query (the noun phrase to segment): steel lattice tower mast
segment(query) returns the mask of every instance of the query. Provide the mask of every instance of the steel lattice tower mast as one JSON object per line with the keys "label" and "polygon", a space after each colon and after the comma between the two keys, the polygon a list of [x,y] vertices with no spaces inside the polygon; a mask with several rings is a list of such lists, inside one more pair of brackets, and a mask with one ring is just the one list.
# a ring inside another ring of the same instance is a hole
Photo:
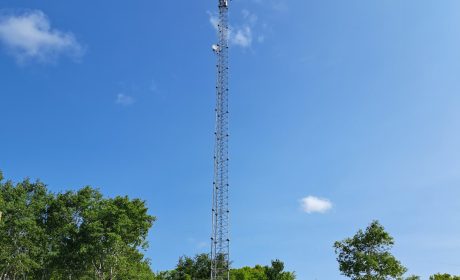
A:
{"label": "steel lattice tower mast", "polygon": [[211,260],[211,280],[229,280],[229,214],[228,193],[229,189],[228,176],[228,109],[228,43],[229,39],[228,16],[228,0],[218,0],[219,15],[218,30],[218,45],[213,45],[213,49],[217,56],[217,74],[216,97],[216,105],[215,112],[216,116],[215,139],[214,164],[213,199],[212,214]]}

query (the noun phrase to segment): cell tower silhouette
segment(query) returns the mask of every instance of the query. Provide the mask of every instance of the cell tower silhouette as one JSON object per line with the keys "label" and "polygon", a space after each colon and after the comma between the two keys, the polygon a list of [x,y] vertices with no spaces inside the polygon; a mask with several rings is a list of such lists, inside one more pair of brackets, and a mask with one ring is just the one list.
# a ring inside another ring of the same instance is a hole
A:
{"label": "cell tower silhouette", "polygon": [[229,205],[228,201],[229,197],[228,168],[228,109],[228,43],[229,39],[228,16],[228,0],[218,0],[219,15],[218,28],[218,44],[213,45],[212,48],[217,57],[216,107],[215,112],[216,116],[215,133],[214,168],[212,219],[211,254],[211,280],[228,280],[230,263],[229,258]]}

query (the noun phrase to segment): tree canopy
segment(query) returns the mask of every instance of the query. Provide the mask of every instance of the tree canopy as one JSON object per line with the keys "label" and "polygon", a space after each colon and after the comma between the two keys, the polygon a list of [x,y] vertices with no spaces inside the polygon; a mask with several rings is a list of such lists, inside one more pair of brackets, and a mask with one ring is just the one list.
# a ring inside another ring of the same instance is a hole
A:
{"label": "tree canopy", "polygon": [[0,243],[3,247],[0,251],[0,280],[13,279],[130,279],[154,279],[149,264],[142,252],[148,245],[146,238],[155,218],[148,214],[144,201],[126,197],[104,198],[98,190],[89,187],[57,194],[51,193],[43,183],[26,180],[16,184],[10,181],[0,180],[0,209],[2,216],[0,223]]}
{"label": "tree canopy", "polygon": [[429,277],[430,280],[460,280],[460,276],[455,276],[448,274],[441,274],[439,273]]}
{"label": "tree canopy", "polygon": [[[185,256],[180,258],[174,270],[157,273],[156,280],[207,280],[210,278],[211,270],[211,261],[208,254],[198,254],[194,258]],[[230,269],[230,280],[294,280],[296,275],[292,272],[288,272],[284,271],[284,263],[279,260],[273,260],[270,266],[264,266],[258,265],[251,267],[246,266],[241,268]]]}
{"label": "tree canopy", "polygon": [[408,270],[389,252],[394,243],[393,238],[387,233],[382,225],[377,221],[373,221],[366,229],[365,231],[359,230],[352,238],[348,238],[344,240],[335,242],[334,246],[340,271],[346,276],[354,280],[375,280],[398,279]]}
{"label": "tree canopy", "polygon": [[[31,279],[48,279],[52,280],[73,279],[123,280],[128,279],[151,280],[193,280],[209,279],[211,263],[208,254],[201,254],[194,257],[181,257],[174,270],[154,274],[151,270],[149,260],[144,257],[143,250],[148,247],[147,235],[156,218],[150,215],[144,201],[121,196],[106,198],[97,189],[87,186],[75,191],[51,193],[41,181],[32,182],[27,179],[17,183],[3,180],[3,176],[0,171],[0,242],[2,246],[0,252],[0,280]],[[245,267],[238,269],[231,269],[231,280],[295,280],[294,272],[284,272],[284,263],[276,259],[270,266]]]}

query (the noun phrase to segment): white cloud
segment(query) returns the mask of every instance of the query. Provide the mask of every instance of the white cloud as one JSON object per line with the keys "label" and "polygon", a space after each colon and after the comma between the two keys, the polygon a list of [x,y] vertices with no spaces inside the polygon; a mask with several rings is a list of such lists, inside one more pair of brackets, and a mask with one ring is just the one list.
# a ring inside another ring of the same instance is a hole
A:
{"label": "white cloud", "polygon": [[[244,48],[249,47],[252,45],[253,38],[252,31],[250,24],[255,24],[257,18],[255,15],[251,14],[246,10],[243,10],[242,13],[245,20],[249,22],[241,27],[235,28],[231,26],[229,28],[229,43],[233,45],[239,46]],[[212,13],[208,13],[209,15],[209,19],[210,23],[215,30],[218,31],[218,25],[219,21],[218,16]]]}
{"label": "white cloud", "polygon": [[242,15],[243,17],[249,24],[254,25],[257,23],[258,19],[257,15],[254,14],[245,9],[242,10]]}
{"label": "white cloud", "polygon": [[83,47],[77,42],[73,34],[68,32],[64,32],[51,28],[49,20],[43,12],[39,11],[33,11],[17,15],[12,14],[0,16],[0,42],[5,46],[9,53],[16,57],[19,63],[29,59],[35,59],[41,62],[52,62],[60,56],[65,54],[74,58],[80,57],[84,51]]}
{"label": "white cloud", "polygon": [[210,23],[215,30],[217,31],[218,29],[219,17],[218,19],[217,15],[213,14],[209,12],[208,11],[209,17],[209,19]]}
{"label": "white cloud", "polygon": [[125,106],[127,106],[132,105],[135,101],[136,100],[132,97],[131,96],[120,93],[119,93],[116,98],[115,103],[118,104]]}
{"label": "white cloud", "polygon": [[308,196],[306,197],[301,199],[300,204],[301,202],[301,207],[303,211],[309,214],[314,213],[324,213],[331,209],[332,208],[332,204],[328,199],[320,198],[313,196]]}

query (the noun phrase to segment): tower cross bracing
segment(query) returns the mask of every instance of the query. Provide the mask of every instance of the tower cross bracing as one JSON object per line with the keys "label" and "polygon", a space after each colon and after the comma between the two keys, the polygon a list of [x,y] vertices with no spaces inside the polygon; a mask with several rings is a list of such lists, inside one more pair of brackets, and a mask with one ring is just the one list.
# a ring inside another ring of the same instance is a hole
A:
{"label": "tower cross bracing", "polygon": [[218,0],[219,15],[218,28],[218,44],[212,46],[217,58],[216,102],[215,115],[216,119],[215,130],[214,171],[212,212],[211,260],[211,280],[228,280],[230,263],[229,258],[229,246],[230,242],[229,233],[229,206],[228,157],[228,74],[228,42],[229,38],[228,17],[228,0]]}

